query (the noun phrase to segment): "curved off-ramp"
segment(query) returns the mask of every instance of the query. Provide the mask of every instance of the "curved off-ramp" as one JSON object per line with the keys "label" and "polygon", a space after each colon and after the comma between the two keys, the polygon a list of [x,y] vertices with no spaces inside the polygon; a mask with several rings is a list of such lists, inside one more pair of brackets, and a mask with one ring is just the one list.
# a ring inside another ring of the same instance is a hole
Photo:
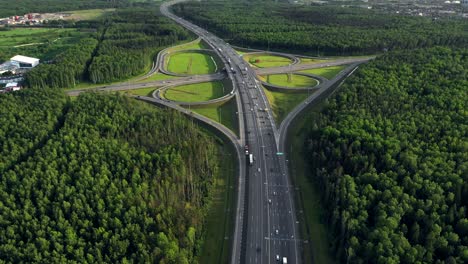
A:
{"label": "curved off-ramp", "polygon": [[[245,59],[245,56],[252,56],[266,54],[264,55],[269,55],[286,58],[291,60],[291,63],[287,64],[288,66],[295,65],[300,63],[300,59],[297,57],[293,55],[285,53],[269,51],[253,51],[255,52],[250,52],[239,55]],[[250,63],[249,61],[246,62]]]}
{"label": "curved off-ramp", "polygon": [[[208,105],[224,103],[235,97],[235,88],[231,86],[231,90],[226,94],[220,97],[214,99],[203,101],[190,102],[184,101],[180,101],[172,100],[168,99],[161,95],[161,93],[165,93],[168,89],[174,88],[179,86],[181,85],[177,85],[171,84],[173,85],[169,85],[162,87],[158,88],[152,93],[152,97],[161,100],[165,100],[163,101],[169,102],[182,106],[204,106]],[[198,84],[201,82],[197,82],[195,83],[191,83],[194,84]]]}

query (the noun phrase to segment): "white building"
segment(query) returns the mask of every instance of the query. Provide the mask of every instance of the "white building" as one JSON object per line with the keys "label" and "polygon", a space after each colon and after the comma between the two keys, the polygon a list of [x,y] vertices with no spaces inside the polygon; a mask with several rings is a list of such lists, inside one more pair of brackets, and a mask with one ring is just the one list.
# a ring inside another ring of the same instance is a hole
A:
{"label": "white building", "polygon": [[21,89],[21,85],[20,87],[17,82],[14,82],[6,84],[5,89],[7,91],[17,91]]}
{"label": "white building", "polygon": [[16,65],[20,68],[32,68],[38,65],[39,63],[39,59],[20,55],[13,56],[10,60],[11,63]]}

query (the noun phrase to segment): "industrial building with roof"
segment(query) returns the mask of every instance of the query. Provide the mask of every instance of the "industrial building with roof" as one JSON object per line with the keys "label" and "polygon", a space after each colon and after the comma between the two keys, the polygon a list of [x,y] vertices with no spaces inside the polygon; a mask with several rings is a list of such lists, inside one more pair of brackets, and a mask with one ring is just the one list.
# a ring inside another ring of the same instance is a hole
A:
{"label": "industrial building with roof", "polygon": [[20,55],[13,56],[10,60],[11,63],[18,66],[20,68],[32,68],[38,65],[40,60],[36,58],[29,57]]}

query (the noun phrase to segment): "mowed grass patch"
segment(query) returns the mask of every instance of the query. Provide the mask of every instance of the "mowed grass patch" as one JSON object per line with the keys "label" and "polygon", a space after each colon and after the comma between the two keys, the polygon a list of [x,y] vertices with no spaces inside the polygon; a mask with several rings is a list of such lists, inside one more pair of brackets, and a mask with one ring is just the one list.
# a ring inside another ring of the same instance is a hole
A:
{"label": "mowed grass patch", "polygon": [[145,96],[152,97],[152,95],[153,91],[157,89],[156,87],[148,87],[150,88],[145,88],[135,89],[124,91],[126,92],[133,95]]}
{"label": "mowed grass patch", "polygon": [[187,50],[200,49],[211,49],[211,47],[210,47],[204,43],[204,42],[200,40],[201,41],[197,41],[184,46],[183,45],[183,50]]}
{"label": "mowed grass patch", "polygon": [[300,59],[300,63],[303,64],[309,64],[320,63],[328,61],[328,60],[323,59],[309,58],[298,58]]}
{"label": "mowed grass patch", "polygon": [[43,28],[17,28],[5,31],[0,31],[0,63],[7,60],[13,56],[19,54],[27,56],[39,58],[43,61],[53,59],[58,54],[64,51],[78,42],[82,38],[88,37],[93,33],[87,32],[82,32],[76,29]]}
{"label": "mowed grass patch", "polygon": [[173,87],[169,89],[164,92],[164,97],[170,100],[188,102],[199,102],[206,101],[218,98],[223,96],[227,92],[222,83],[218,81],[213,82],[208,82],[193,84],[179,86]]}
{"label": "mowed grass patch", "polygon": [[[237,113],[237,108],[235,99],[232,99],[227,102],[221,105],[212,105],[200,107],[192,108],[192,110],[217,122],[222,124],[228,128],[236,134],[238,134],[238,123],[237,116],[236,111]],[[210,263],[209,261],[204,263]]]}
{"label": "mowed grass patch", "polygon": [[288,58],[280,56],[260,54],[259,55],[253,54],[248,54],[243,56],[245,60],[254,66],[260,68],[276,67],[288,65],[292,63],[292,60]]}
{"label": "mowed grass patch", "polygon": [[312,69],[301,71],[299,72],[314,74],[324,77],[328,79],[332,79],[340,72],[348,66],[344,65],[340,65],[338,66],[333,66],[320,68]]}
{"label": "mowed grass patch", "polygon": [[47,28],[15,28],[15,29],[4,31],[0,31],[0,47],[7,47],[11,48],[16,46],[23,45],[39,43],[51,43],[55,40],[61,37],[66,37],[68,32],[76,32],[76,29],[69,29]]}
{"label": "mowed grass patch", "polygon": [[310,241],[304,245],[304,259],[308,259],[313,263],[328,263],[332,264],[336,263],[332,255],[329,251],[329,246],[331,243],[331,239],[328,235],[327,230],[327,226],[324,221],[325,215],[325,211],[322,205],[317,182],[313,181],[315,169],[309,165],[308,155],[304,144],[312,126],[313,120],[318,117],[318,109],[322,109],[320,104],[309,110],[295,122],[291,126],[289,131],[286,152],[290,161],[289,171],[294,185],[300,187],[296,197],[301,208],[304,212],[299,219],[302,239]]}
{"label": "mowed grass patch", "polygon": [[168,71],[180,74],[208,74],[217,72],[217,67],[214,61],[211,56],[206,54],[194,52],[184,52],[171,55],[168,59],[168,65],[167,67]]}
{"label": "mowed grass patch", "polygon": [[214,179],[213,186],[212,200],[204,224],[206,227],[203,234],[203,242],[200,254],[198,258],[198,263],[230,263],[230,251],[232,240],[232,228],[234,227],[235,211],[235,202],[236,178],[238,169],[235,155],[237,154],[229,142],[224,142],[220,147],[219,154],[220,166],[217,174]]}
{"label": "mowed grass patch", "polygon": [[313,87],[317,85],[318,85],[318,81],[313,78],[301,75],[293,74],[275,74],[271,75],[268,75],[263,77],[265,81],[271,84],[276,85],[287,87],[296,88],[300,88]]}
{"label": "mowed grass patch", "polygon": [[272,109],[274,117],[278,125],[279,125],[289,112],[306,99],[312,92],[308,93],[307,92],[301,93],[289,93],[277,92],[271,91],[265,88],[263,88]]}
{"label": "mowed grass patch", "polygon": [[70,14],[69,16],[65,16],[64,19],[67,20],[73,20],[77,21],[82,20],[95,20],[99,18],[100,18],[107,13],[115,11],[115,8],[110,8],[106,9],[94,9],[82,10],[78,10],[63,12],[65,14]]}
{"label": "mowed grass patch", "polygon": [[171,52],[183,50],[204,49],[212,49],[202,41],[199,39],[196,40],[192,41],[179,45],[173,47],[172,46],[170,50]]}
{"label": "mowed grass patch", "polygon": [[140,83],[145,82],[156,81],[167,80],[171,80],[181,78],[179,77],[168,75],[161,73],[158,72],[145,79],[138,81]]}

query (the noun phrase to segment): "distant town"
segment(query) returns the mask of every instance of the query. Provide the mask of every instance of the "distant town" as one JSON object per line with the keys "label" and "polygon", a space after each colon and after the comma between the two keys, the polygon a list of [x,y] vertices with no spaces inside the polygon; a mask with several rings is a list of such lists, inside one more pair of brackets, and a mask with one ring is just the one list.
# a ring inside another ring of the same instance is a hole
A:
{"label": "distant town", "polygon": [[11,26],[22,25],[26,25],[30,26],[35,25],[39,25],[49,22],[47,21],[60,20],[67,19],[67,17],[71,16],[71,13],[42,13],[44,14],[36,13],[29,13],[22,15],[17,15],[4,18],[0,18],[0,26],[11,25]]}
{"label": "distant town", "polygon": [[361,0],[357,1],[353,0],[295,0],[290,2],[297,4],[323,5],[326,4],[340,5],[343,7],[355,7],[359,8],[380,10],[389,13],[393,13],[414,16],[423,16],[436,18],[449,16],[456,17],[468,18],[468,0],[423,0],[419,1],[411,0],[390,1],[386,0]]}

